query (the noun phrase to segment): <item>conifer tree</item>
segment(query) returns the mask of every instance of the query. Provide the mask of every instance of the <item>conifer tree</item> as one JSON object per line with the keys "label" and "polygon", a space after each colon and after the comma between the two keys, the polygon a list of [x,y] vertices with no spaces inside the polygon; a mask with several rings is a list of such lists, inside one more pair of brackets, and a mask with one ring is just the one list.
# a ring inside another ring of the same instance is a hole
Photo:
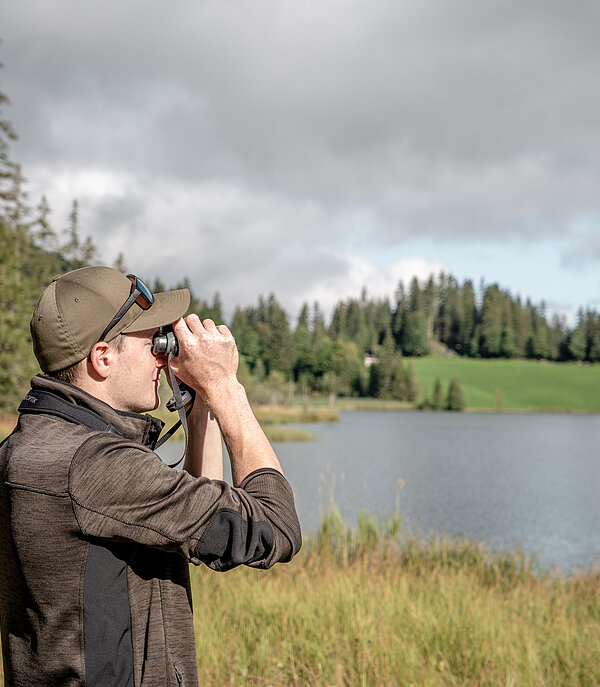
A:
{"label": "conifer tree", "polygon": [[[123,252],[119,252],[113,264],[113,268],[119,271],[124,274],[128,273],[129,271],[126,264],[125,258]],[[156,292],[160,292],[160,289],[156,289],[155,288]]]}
{"label": "conifer tree", "polygon": [[302,380],[302,384],[306,386],[314,381],[314,371],[315,355],[313,343],[314,343],[314,338],[309,329],[309,313],[308,306],[305,302],[302,307],[298,320],[297,326],[293,336],[295,345],[296,357],[294,365],[294,377],[297,381]]}
{"label": "conifer tree", "polygon": [[502,333],[503,329],[502,314],[502,298],[498,284],[492,284],[485,289],[482,309],[480,330],[481,336],[479,350],[483,357],[497,357],[501,355],[502,351]]}
{"label": "conifer tree", "polygon": [[311,324],[313,333],[317,335],[322,334],[325,330],[325,323],[323,314],[317,301],[315,301],[313,305],[312,321]]}
{"label": "conifer tree", "polygon": [[441,380],[438,375],[435,380],[432,396],[430,404],[433,410],[440,410],[444,409],[444,404],[443,389]]}
{"label": "conifer tree", "polygon": [[[231,331],[235,338],[240,356],[244,358],[250,369],[255,372],[260,358],[260,343],[257,328],[257,323],[254,318],[254,314],[251,308],[243,310],[236,307],[231,324]],[[264,370],[264,363],[260,362]]]}
{"label": "conifer tree", "polygon": [[50,218],[51,210],[46,196],[43,195],[36,209],[37,214],[32,223],[32,227],[35,233],[36,244],[46,251],[56,253],[59,249],[57,236],[50,223]]}
{"label": "conifer tree", "polygon": [[[474,331],[477,321],[477,317],[475,301],[475,295],[472,282],[467,280],[463,283],[461,295],[462,295],[462,317],[459,326],[458,338],[460,346],[459,352],[466,354],[470,354],[471,348],[471,343],[474,335]],[[477,349],[475,355],[479,354]]]}
{"label": "conifer tree", "polygon": [[[0,216],[5,215],[5,203],[7,200],[7,195],[11,186],[11,182],[14,172],[14,164],[11,159],[10,154],[10,142],[17,140],[17,135],[11,123],[3,118],[4,107],[10,103],[7,95],[0,91],[0,209]],[[0,63],[0,69],[4,66]]]}
{"label": "conifer tree", "polygon": [[463,411],[466,407],[466,401],[464,393],[459,381],[458,378],[454,378],[449,384],[446,408],[452,411]]}
{"label": "conifer tree", "polygon": [[301,309],[298,319],[298,327],[302,326],[309,330],[309,308],[308,303],[304,302]]}

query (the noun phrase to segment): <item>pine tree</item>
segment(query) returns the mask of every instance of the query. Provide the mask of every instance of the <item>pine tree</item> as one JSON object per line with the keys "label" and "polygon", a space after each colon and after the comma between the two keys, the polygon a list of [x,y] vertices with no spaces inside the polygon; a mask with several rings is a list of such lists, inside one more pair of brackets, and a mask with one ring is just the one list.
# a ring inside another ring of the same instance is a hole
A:
{"label": "pine tree", "polygon": [[527,343],[527,357],[537,359],[547,359],[549,356],[549,345],[548,326],[544,317],[534,309],[532,312],[532,331]]}
{"label": "pine tree", "polygon": [[430,405],[433,410],[440,410],[444,409],[444,404],[443,389],[441,380],[438,375],[435,380],[432,396],[431,400]]}
{"label": "pine tree", "polygon": [[464,392],[457,377],[450,382],[448,392],[446,408],[452,411],[463,411],[466,407],[466,401]]}
{"label": "pine tree", "polygon": [[[231,331],[235,338],[240,356],[244,358],[250,370],[256,371],[260,358],[260,342],[252,308],[244,310],[236,308],[233,317],[231,325]],[[264,370],[264,363],[260,362]]]}
{"label": "pine tree", "polygon": [[502,314],[502,296],[499,288],[495,283],[486,288],[483,301],[480,330],[481,336],[479,350],[482,356],[487,357],[499,357],[502,353],[502,333],[503,329]]}
{"label": "pine tree", "polygon": [[309,311],[307,303],[302,306],[296,329],[293,335],[295,344],[296,358],[294,364],[294,378],[298,381],[302,380],[303,385],[311,384],[314,380],[315,354],[313,343],[314,343],[314,338],[309,329]]}
{"label": "pine tree", "polygon": [[474,335],[474,332],[477,321],[477,315],[475,301],[475,295],[472,282],[468,280],[464,282],[461,293],[462,297],[462,318],[459,327],[458,339],[460,344],[460,349],[464,354],[471,355],[478,355],[478,345],[474,353],[470,353],[475,349],[471,346]]}
{"label": "pine tree", "polygon": [[[8,199],[7,195],[11,186],[11,182],[14,172],[14,164],[11,159],[9,152],[10,148],[10,142],[17,140],[17,135],[12,125],[5,118],[0,117],[0,217],[5,216],[6,211],[5,204]],[[6,94],[0,91],[0,112],[3,112],[3,108],[10,102]],[[0,69],[4,66],[0,63]]]}
{"label": "pine tree", "polygon": [[413,360],[408,362],[408,367],[405,374],[405,387],[406,391],[405,400],[409,402],[414,402],[417,398],[420,386],[417,377],[415,365]]}
{"label": "pine tree", "polygon": [[257,326],[260,344],[260,354],[268,374],[276,370],[287,376],[291,374],[295,360],[295,348],[294,341],[285,312],[277,302],[274,294],[270,294],[266,302],[260,298],[257,310],[258,322]]}
{"label": "pine tree", "polygon": [[61,250],[62,254],[65,256],[79,267],[83,266],[79,262],[81,247],[79,232],[79,210],[78,201],[74,199],[72,203],[71,211],[69,217],[69,225],[66,231],[66,242],[62,245]]}
{"label": "pine tree", "polygon": [[298,319],[298,327],[302,326],[309,330],[309,308],[308,303],[304,302],[301,309]]}
{"label": "pine tree", "polygon": [[35,233],[34,233],[36,244],[46,251],[56,253],[59,249],[57,236],[52,227],[49,219],[51,212],[47,197],[43,195],[36,209],[38,214],[34,219],[31,226]]}
{"label": "pine tree", "polygon": [[20,164],[11,164],[12,172],[8,177],[9,184],[7,190],[4,195],[4,210],[7,222],[14,229],[18,232],[24,235],[29,234],[30,224],[26,221],[31,211],[28,205],[28,194],[25,190],[25,178],[22,173]]}
{"label": "pine tree", "polygon": [[588,311],[587,320],[587,357],[590,362],[600,362],[600,315]]}
{"label": "pine tree", "polygon": [[391,376],[392,376],[391,387],[391,397],[398,400],[403,401],[407,400],[408,391],[407,388],[407,374],[405,370],[401,353],[397,352],[394,356],[392,363]]}
{"label": "pine tree", "polygon": [[393,364],[395,356],[395,343],[392,333],[388,330],[383,343],[379,351],[379,361],[375,364],[378,368],[378,397],[385,399],[391,397],[393,376]]}
{"label": "pine tree", "polygon": [[[129,271],[126,265],[125,258],[123,252],[119,252],[113,264],[113,268],[126,275]],[[157,289],[157,292],[161,292],[164,288],[164,286],[161,290]]]}
{"label": "pine tree", "polygon": [[311,325],[313,333],[319,335],[325,332],[325,323],[323,314],[317,301],[313,302],[313,307],[312,320]]}
{"label": "pine tree", "polygon": [[409,356],[421,356],[429,353],[429,349],[427,341],[427,321],[425,316],[422,311],[410,311],[405,313],[403,320],[401,339],[401,348],[404,355]]}

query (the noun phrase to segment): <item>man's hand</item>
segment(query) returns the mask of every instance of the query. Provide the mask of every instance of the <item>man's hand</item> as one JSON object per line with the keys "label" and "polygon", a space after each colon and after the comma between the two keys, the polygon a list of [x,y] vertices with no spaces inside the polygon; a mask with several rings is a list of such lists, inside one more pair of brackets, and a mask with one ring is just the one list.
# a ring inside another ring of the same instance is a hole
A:
{"label": "man's hand", "polygon": [[239,357],[235,341],[227,326],[217,325],[209,318],[201,322],[196,314],[191,314],[184,319],[180,319],[172,325],[179,344],[179,355],[171,359],[171,366],[174,374],[186,384],[195,389],[210,408],[218,410],[220,403],[225,401],[230,392],[240,386],[236,376],[238,367]]}
{"label": "man's hand", "polygon": [[179,344],[179,355],[171,359],[171,366],[177,377],[197,391],[217,420],[230,457],[234,485],[239,485],[247,475],[258,469],[267,468],[282,472],[278,459],[252,411],[244,389],[239,383],[236,376],[239,358],[233,335],[225,325],[216,326],[212,320],[208,319],[202,322],[193,314],[174,323],[173,328]]}

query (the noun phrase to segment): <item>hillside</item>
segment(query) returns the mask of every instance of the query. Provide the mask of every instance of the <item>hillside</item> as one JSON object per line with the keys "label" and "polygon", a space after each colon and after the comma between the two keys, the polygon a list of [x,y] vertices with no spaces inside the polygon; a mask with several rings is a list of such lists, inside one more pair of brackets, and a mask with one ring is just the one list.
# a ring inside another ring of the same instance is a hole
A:
{"label": "hillside", "polygon": [[429,396],[438,376],[446,388],[452,378],[458,377],[466,397],[468,410],[549,411],[600,412],[600,364],[562,363],[526,360],[474,359],[455,357],[429,356],[413,360],[419,383]]}

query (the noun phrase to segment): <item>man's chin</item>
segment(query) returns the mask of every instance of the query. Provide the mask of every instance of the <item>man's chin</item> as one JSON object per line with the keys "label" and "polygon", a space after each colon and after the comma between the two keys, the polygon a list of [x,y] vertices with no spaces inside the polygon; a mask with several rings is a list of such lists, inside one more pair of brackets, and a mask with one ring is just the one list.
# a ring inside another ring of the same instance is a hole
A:
{"label": "man's chin", "polygon": [[158,391],[156,391],[153,401],[149,399],[146,403],[142,404],[140,403],[138,407],[134,412],[140,413],[144,413],[153,411],[158,409],[160,405],[160,399],[158,395]]}
{"label": "man's chin", "polygon": [[152,407],[147,409],[150,411],[156,410],[160,407],[161,401],[158,393],[158,389],[156,389],[155,394],[154,402]]}

